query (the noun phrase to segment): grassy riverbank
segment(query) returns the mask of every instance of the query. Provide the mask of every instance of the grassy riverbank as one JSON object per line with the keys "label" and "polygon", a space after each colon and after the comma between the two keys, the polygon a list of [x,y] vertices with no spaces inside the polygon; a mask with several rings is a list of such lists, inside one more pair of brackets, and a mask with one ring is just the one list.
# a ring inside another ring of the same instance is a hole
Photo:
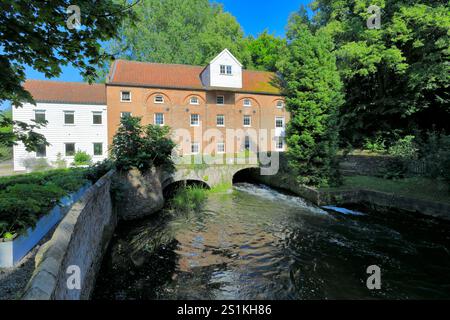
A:
{"label": "grassy riverbank", "polygon": [[365,189],[395,194],[412,198],[439,202],[450,203],[450,186],[443,181],[430,179],[421,177],[414,177],[402,179],[392,180],[368,176],[349,176],[344,178],[344,182],[342,186],[334,188],[322,188],[321,191],[339,191],[353,189]]}

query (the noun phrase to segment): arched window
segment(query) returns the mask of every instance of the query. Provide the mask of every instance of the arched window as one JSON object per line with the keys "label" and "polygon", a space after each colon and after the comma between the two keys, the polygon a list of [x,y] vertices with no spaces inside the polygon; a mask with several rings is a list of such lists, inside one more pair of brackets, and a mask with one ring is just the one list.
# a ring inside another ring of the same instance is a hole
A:
{"label": "arched window", "polygon": [[251,107],[252,105],[251,100],[249,99],[244,99],[243,103],[244,107]]}
{"label": "arched window", "polygon": [[190,104],[193,105],[199,105],[199,98],[197,97],[191,97],[190,100]]}

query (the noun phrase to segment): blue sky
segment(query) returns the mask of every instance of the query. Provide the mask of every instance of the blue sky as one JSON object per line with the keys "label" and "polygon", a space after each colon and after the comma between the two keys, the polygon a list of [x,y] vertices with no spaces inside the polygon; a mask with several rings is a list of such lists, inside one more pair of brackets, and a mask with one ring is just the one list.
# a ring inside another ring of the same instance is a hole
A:
{"label": "blue sky", "polygon": [[[298,10],[301,5],[307,5],[311,0],[231,0],[217,0],[214,2],[223,3],[225,11],[229,12],[235,16],[243,28],[246,35],[252,35],[256,36],[266,29],[270,32],[283,37],[285,33],[285,28],[289,15],[293,12]],[[70,66],[65,66],[60,77],[51,80],[72,81],[83,81],[77,69]],[[44,75],[28,67],[26,70],[26,75],[28,79],[46,79]],[[10,103],[6,103],[0,105],[0,109],[6,108]]]}

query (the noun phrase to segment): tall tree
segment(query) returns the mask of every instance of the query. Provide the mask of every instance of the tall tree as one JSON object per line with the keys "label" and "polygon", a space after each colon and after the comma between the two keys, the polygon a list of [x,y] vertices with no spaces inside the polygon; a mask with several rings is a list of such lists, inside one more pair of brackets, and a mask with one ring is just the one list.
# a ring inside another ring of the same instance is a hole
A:
{"label": "tall tree", "polygon": [[247,44],[250,56],[251,56],[251,66],[256,69],[276,72],[276,64],[279,58],[279,56],[286,44],[286,42],[284,39],[268,33],[267,30],[254,39],[251,35],[248,39],[248,44]]}
{"label": "tall tree", "polygon": [[314,33],[298,16],[298,14],[294,14],[289,21],[287,34],[288,46],[277,65],[281,77],[280,81],[283,93],[286,97],[287,108],[291,115],[291,120],[287,127],[287,139],[289,164],[298,178],[299,183],[318,186],[337,184],[339,180],[335,159],[338,140],[337,114],[343,102],[342,85],[339,74],[337,70],[332,41],[327,33],[319,31]]}
{"label": "tall tree", "polygon": [[[354,0],[345,1],[315,0],[311,6],[316,12],[315,21],[316,27],[321,27],[334,38],[339,69],[344,80],[347,99],[342,114],[343,130],[347,143],[360,144],[364,137],[380,131],[385,134],[397,130],[407,133],[417,129],[427,129],[434,126],[449,131],[450,113],[449,75],[450,71],[449,49],[450,45],[450,7],[448,1],[428,0]],[[381,29],[371,29],[367,28],[367,21],[370,16],[367,9],[372,5],[378,5],[381,10]]]}
{"label": "tall tree", "polygon": [[[28,66],[50,78],[61,75],[61,66],[71,64],[78,68],[83,76],[89,79],[93,79],[97,66],[110,55],[101,51],[101,42],[109,39],[114,36],[124,16],[130,14],[126,10],[131,5],[125,0],[120,3],[110,0],[101,1],[91,0],[80,0],[75,3],[80,10],[80,17],[81,27],[77,29],[68,29],[67,22],[76,22],[72,18],[76,11],[67,13],[67,9],[73,2],[68,0],[42,1],[14,0],[1,0],[0,5],[0,41],[1,45],[0,54],[0,103],[9,100],[15,108],[25,102],[34,103],[30,94],[21,86],[25,79],[25,67]],[[10,145],[16,140],[22,141],[29,151],[35,150],[37,144],[46,143],[45,138],[34,131],[39,124],[29,126],[22,122],[12,122],[6,117],[0,117],[0,127],[6,127],[15,124],[19,131],[9,135],[0,134],[0,143]]]}
{"label": "tall tree", "polygon": [[[241,26],[231,14],[224,12],[222,6],[216,4],[212,4],[207,0],[144,0],[133,8],[137,21],[133,24],[125,21],[121,26],[117,37],[108,44],[110,51],[116,53],[116,57],[138,61],[162,63],[174,63],[196,65],[203,65],[207,63],[216,55],[225,48],[229,48],[244,65],[251,63]],[[109,67],[109,62],[103,66],[103,72],[99,76],[99,80],[106,74]]]}

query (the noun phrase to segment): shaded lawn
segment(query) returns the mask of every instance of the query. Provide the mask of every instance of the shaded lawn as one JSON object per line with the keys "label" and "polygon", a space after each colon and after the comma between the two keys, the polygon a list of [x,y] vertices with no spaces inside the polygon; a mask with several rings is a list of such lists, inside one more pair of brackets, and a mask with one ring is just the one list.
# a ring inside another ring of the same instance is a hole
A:
{"label": "shaded lawn", "polygon": [[396,194],[409,197],[426,200],[441,202],[450,203],[450,188],[449,184],[443,181],[430,179],[421,177],[415,177],[396,180],[390,180],[381,178],[366,176],[349,176],[344,178],[344,183],[342,186],[335,188],[322,188],[321,190],[327,191],[357,189],[366,189]]}

